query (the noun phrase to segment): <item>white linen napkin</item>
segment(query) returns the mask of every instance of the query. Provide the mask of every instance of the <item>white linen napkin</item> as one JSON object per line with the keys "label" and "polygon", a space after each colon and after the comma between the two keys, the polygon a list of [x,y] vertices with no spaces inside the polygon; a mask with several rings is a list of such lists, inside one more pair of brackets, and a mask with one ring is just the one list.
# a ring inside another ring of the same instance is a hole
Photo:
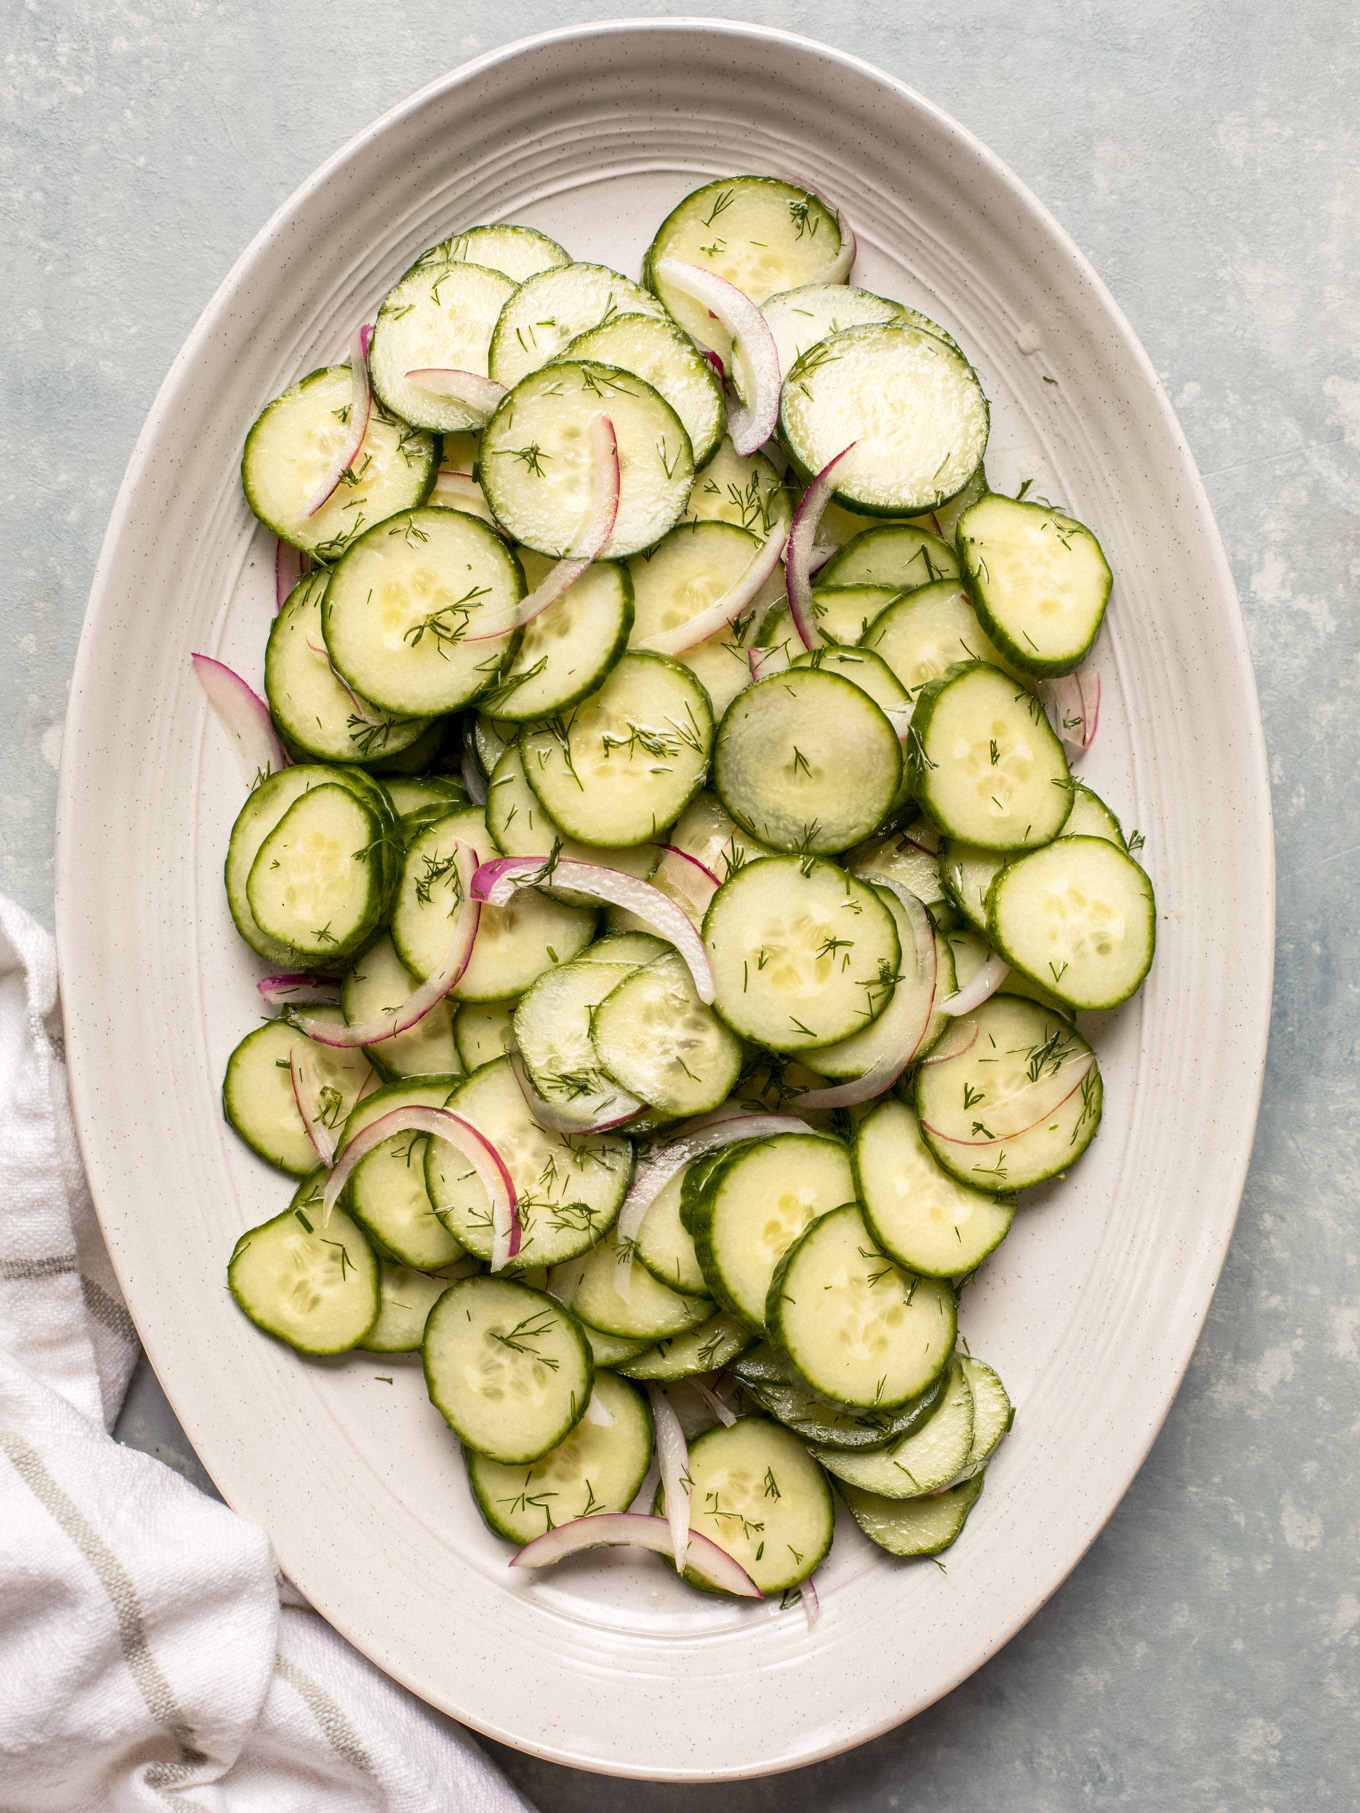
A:
{"label": "white linen napkin", "polygon": [[0,1807],[9,1813],[164,1813],[167,1806],[213,1813],[533,1813],[462,1729],[382,1676],[284,1585],[285,1605],[266,1535],[153,1459],[108,1436],[138,1354],[137,1339],[104,1249],[81,1167],[67,1098],[53,941],[22,909],[0,898]]}

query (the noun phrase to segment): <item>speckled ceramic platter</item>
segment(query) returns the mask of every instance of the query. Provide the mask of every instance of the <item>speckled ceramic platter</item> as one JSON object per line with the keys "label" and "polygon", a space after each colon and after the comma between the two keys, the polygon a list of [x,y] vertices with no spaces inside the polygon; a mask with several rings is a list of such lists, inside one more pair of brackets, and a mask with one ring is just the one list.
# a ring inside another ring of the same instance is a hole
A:
{"label": "speckled ceramic platter", "polygon": [[[910,89],[849,56],[757,26],[658,19],[558,32],[488,55],[421,92],[338,153],[275,215],[221,287],[168,375],[129,466],[98,569],[73,686],[62,777],[58,921],[76,1112],[95,1197],[128,1303],[179,1417],[228,1501],[270,1530],[283,1568],[348,1638],[403,1683],[480,1731],[567,1764],[625,1775],[706,1781],[784,1769],[838,1752],[912,1715],[971,1673],[1025,1622],[1078,1561],[1126,1489],[1164,1417],[1201,1327],[1232,1226],[1252,1139],[1272,982],[1272,852],[1263,741],[1243,625],[1215,526],[1189,452],[1147,358],[1089,265],[1044,210],[983,146]],[[964,1302],[963,1327],[974,1350],[998,1367],[1018,1405],[1018,1421],[947,1569],[889,1561],[847,1523],[821,1576],[821,1621],[691,1594],[654,1560],[614,1552],[535,1577],[514,1576],[472,1507],[456,1447],[409,1362],[303,1361],[250,1328],[222,1286],[235,1236],[284,1206],[289,1188],[227,1132],[217,1102],[225,1056],[255,1020],[255,964],[232,932],[219,874],[242,787],[189,673],[190,650],[214,652],[258,682],[272,603],[272,543],[247,513],[236,477],[242,437],[266,399],[340,350],[416,252],[476,221],[521,220],[630,275],[666,209],[704,179],[737,170],[796,174],[838,201],[860,234],[856,281],[926,309],[970,350],[994,405],[988,475],[1000,490],[1026,479],[1097,528],[1118,578],[1103,642],[1104,719],[1083,773],[1146,842],[1159,900],[1159,961],[1138,1000],[1093,1027],[1106,1078],[1106,1121],[1087,1160],[1029,1206]]]}

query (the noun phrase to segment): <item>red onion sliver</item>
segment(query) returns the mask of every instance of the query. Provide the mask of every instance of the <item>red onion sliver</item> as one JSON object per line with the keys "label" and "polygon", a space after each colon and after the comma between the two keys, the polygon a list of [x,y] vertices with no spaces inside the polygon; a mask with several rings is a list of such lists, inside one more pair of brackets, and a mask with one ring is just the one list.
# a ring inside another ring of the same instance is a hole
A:
{"label": "red onion sliver", "polygon": [[290,1071],[294,1098],[306,1132],[322,1164],[329,1169],[334,1164],[335,1144],[331,1130],[325,1125],[322,1106],[314,1074],[307,1061],[304,1046],[301,1042],[290,1049]]}
{"label": "red onion sliver", "polygon": [[916,820],[902,834],[905,840],[912,843],[931,856],[938,856],[941,848],[941,842],[938,832],[923,820]]}
{"label": "red onion sliver", "polygon": [[306,569],[304,563],[305,557],[300,550],[279,538],[277,542],[275,564],[276,613],[281,610],[288,596],[300,581]]}
{"label": "red onion sliver", "polygon": [[663,844],[663,857],[653,875],[652,885],[658,885],[657,878],[672,893],[691,905],[701,921],[721,883],[715,874],[696,858],[673,846]]}
{"label": "red onion sliver", "polygon": [[[679,905],[649,883],[615,870],[572,860],[560,860],[551,870],[552,883],[626,909],[648,924],[661,938],[673,943],[691,971],[700,1000],[709,1005],[717,992],[707,949],[692,922]],[[545,863],[537,858],[514,857],[483,864],[472,879],[472,896],[494,906],[505,906],[517,888],[545,877]]]}
{"label": "red onion sliver", "polygon": [[276,732],[266,703],[228,666],[210,657],[195,653],[191,656],[194,672],[213,712],[231,740],[240,773],[248,788],[253,788],[259,781],[291,765]]}
{"label": "red onion sliver", "polygon": [[923,1121],[922,1125],[935,1137],[968,1150],[979,1149],[1002,1144],[1020,1137],[1042,1123],[1059,1110],[1083,1084],[1096,1064],[1093,1052],[1076,1069],[1075,1079],[1059,1096],[1052,1087],[1045,1093],[1039,1086],[1046,1081],[1056,1086],[1059,1081],[1065,1084],[1072,1072],[1061,1069],[1050,1079],[1040,1079],[1038,1083],[1028,1083],[1019,1090],[988,1107],[989,1120],[999,1118],[997,1110],[1033,1094],[1042,1107],[1024,1126],[982,1139],[962,1140],[947,1134]]}
{"label": "red onion sliver", "polygon": [[975,1044],[979,1034],[977,1022],[970,1018],[956,1018],[953,1024],[933,1050],[921,1060],[922,1067],[934,1065],[965,1054]]}
{"label": "red onion sliver", "polygon": [[820,1605],[817,1591],[811,1575],[800,1584],[799,1590],[809,1629],[814,1626],[820,1614]]}
{"label": "red onion sliver", "polygon": [[678,1572],[684,1571],[689,1543],[690,1527],[690,1491],[687,1444],[679,1420],[662,1387],[652,1382],[648,1388],[652,1411],[661,1484],[665,1496],[666,1516],[671,1536],[673,1558]]}
{"label": "red onion sliver", "polygon": [[465,640],[474,641],[506,635],[526,625],[554,603],[604,552],[613,533],[619,505],[620,473],[617,439],[611,418],[601,415],[594,418],[589,428],[592,461],[591,494],[588,510],[575,553],[558,561],[535,589],[492,624],[478,622],[467,633]]}
{"label": "red onion sliver", "polygon": [[257,983],[257,991],[269,1005],[302,1004],[304,997],[307,1004],[333,1004],[338,1000],[341,986],[339,978],[303,973],[287,973],[262,978]]}
{"label": "red onion sliver", "polygon": [[737,1420],[735,1414],[716,1392],[699,1378],[691,1376],[688,1382],[708,1407],[725,1427],[732,1427]]}
{"label": "red onion sliver", "polygon": [[455,368],[417,368],[405,372],[407,381],[434,397],[459,403],[484,424],[507,393],[507,387],[486,376]]}
{"label": "red onion sliver", "polygon": [[807,1122],[792,1114],[752,1114],[740,1112],[695,1128],[651,1154],[638,1171],[620,1212],[617,1226],[619,1243],[636,1243],[646,1213],[657,1196],[675,1174],[700,1155],[746,1139],[770,1137],[782,1133],[810,1131]]}
{"label": "red onion sliver", "polygon": [[726,370],[723,359],[717,352],[707,349],[700,349],[702,357],[712,366],[720,380],[726,380]]}
{"label": "red onion sliver", "polygon": [[748,660],[753,680],[758,681],[786,670],[790,664],[787,648],[782,645],[777,645],[773,647],[753,648],[748,651]]}
{"label": "red onion sliver", "polygon": [[646,1104],[620,1088],[602,1092],[587,1102],[597,1110],[592,1118],[583,1121],[562,1112],[545,1099],[530,1080],[520,1052],[509,1052],[513,1075],[534,1120],[545,1130],[566,1135],[585,1135],[611,1130],[636,1118],[645,1111]]}
{"label": "red onion sliver", "polygon": [[948,996],[940,1002],[941,1012],[956,1017],[970,1013],[993,995],[1005,980],[1010,971],[1010,966],[994,953],[990,953],[976,974],[965,987]]}
{"label": "red onion sliver", "polygon": [[[664,1555],[673,1551],[666,1519],[635,1513],[596,1513],[567,1522],[526,1544],[512,1559],[510,1566],[543,1567],[589,1548],[605,1546],[639,1546]],[[707,1583],[741,1597],[758,1599],[763,1596],[741,1565],[708,1537],[693,1533],[689,1538],[688,1567]]]}
{"label": "red onion sliver", "polygon": [[833,495],[835,470],[858,442],[852,442],[829,461],[809,484],[794,516],[785,555],[787,593],[794,624],[806,650],[820,646],[823,640],[817,627],[811,592],[811,555],[821,518]]}
{"label": "red onion sliver", "polygon": [[345,442],[304,507],[304,516],[313,517],[331,497],[360,451],[371,416],[372,398],[368,367],[368,351],[373,329],[365,325],[356,330],[350,345],[350,361],[352,373],[352,391]]}
{"label": "red onion sliver", "polygon": [[1072,757],[1081,756],[1091,747],[1098,727],[1101,697],[1101,676],[1098,668],[1089,665],[1086,669],[1044,682],[1044,690],[1049,718],[1054,730]]}
{"label": "red onion sliver", "polygon": [[776,571],[788,535],[782,524],[776,523],[739,578],[721,597],[686,623],[643,640],[638,646],[673,657],[704,641],[732,622],[754,599]]}
{"label": "red onion sliver", "polygon": [[600,1398],[593,1391],[584,1413],[584,1421],[596,1426],[607,1427],[615,1427],[617,1420]]}
{"label": "red onion sliver", "polygon": [[734,285],[714,273],[667,256],[656,262],[655,276],[705,306],[733,338],[733,358],[742,365],[747,403],[729,411],[729,432],[737,455],[746,456],[758,450],[773,434],[778,414],[781,377],[777,349],[772,330],[757,305]]}
{"label": "red onion sliver", "polygon": [[349,698],[355,714],[361,722],[378,725],[386,721],[381,713],[358,696],[335,667],[327,648],[307,638],[306,645],[314,656],[325,661],[333,678]]}

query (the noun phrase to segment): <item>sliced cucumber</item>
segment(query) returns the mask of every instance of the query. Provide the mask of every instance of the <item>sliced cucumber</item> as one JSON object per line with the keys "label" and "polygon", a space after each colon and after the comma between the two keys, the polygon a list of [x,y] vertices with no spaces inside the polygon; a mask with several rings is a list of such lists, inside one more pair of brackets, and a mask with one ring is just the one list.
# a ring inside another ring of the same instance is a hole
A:
{"label": "sliced cucumber", "polygon": [[[597,688],[625,650],[633,621],[633,592],[627,567],[616,562],[596,561],[557,600],[525,626],[513,658],[482,703],[487,711],[512,724],[543,718],[571,706]],[[545,556],[523,549],[520,556],[529,588],[537,587],[552,564]]]}
{"label": "sliced cucumber", "polygon": [[474,717],[467,735],[477,767],[485,778],[489,781],[506,749],[514,743],[520,733],[520,725],[515,721],[498,719],[493,715],[479,710]]}
{"label": "sliced cucumber", "polygon": [[674,661],[652,653],[632,651],[619,661],[598,691],[563,718],[526,730],[522,743],[526,776],[550,818],[570,836],[595,846],[623,846],[645,842],[673,823],[703,783],[713,738],[712,718],[706,694],[691,672]]}
{"label": "sliced cucumber", "polygon": [[784,672],[754,684],[738,696],[724,716],[714,745],[714,782],[730,815],[765,843],[780,848],[818,855],[846,850],[874,831],[896,798],[903,774],[898,735],[879,707],[860,688],[836,674],[812,669]]}
{"label": "sliced cucumber", "polygon": [[479,225],[466,230],[448,242],[449,257],[454,260],[465,260],[503,273],[519,285],[541,272],[571,264],[570,255],[555,241],[535,229],[513,224]]}
{"label": "sliced cucumber", "polygon": [[973,1397],[974,1421],[970,1450],[958,1483],[979,1474],[988,1463],[1014,1422],[1014,1408],[1002,1382],[993,1368],[965,1354],[960,1360]]}
{"label": "sliced cucumber", "polygon": [[1079,781],[1073,780],[1073,807],[1063,827],[1065,836],[1102,837],[1127,853],[1128,846],[1118,818],[1094,791]]}
{"label": "sliced cucumber", "polygon": [[858,1077],[870,1070],[880,1059],[900,1050],[903,1036],[918,1034],[911,1061],[916,1062],[943,1034],[945,1017],[935,1005],[944,998],[938,962],[917,953],[914,927],[906,907],[891,890],[884,889],[881,895],[897,926],[903,961],[889,1004],[871,1026],[834,1045],[819,1048],[814,1058],[819,1074],[829,1077]]}
{"label": "sliced cucumber", "polygon": [[890,522],[865,528],[848,540],[818,572],[818,585],[828,587],[863,585],[891,587],[894,592],[916,589],[959,577],[959,566],[954,550],[944,540],[924,527],[904,522]]}
{"label": "sliced cucumber", "polygon": [[942,841],[937,870],[945,894],[972,927],[980,933],[986,934],[986,899],[991,883],[1011,859],[1011,853],[985,849],[951,838]]}
{"label": "sliced cucumber", "polygon": [[945,898],[938,861],[923,844],[916,842],[913,836],[914,826],[910,825],[903,831],[870,841],[847,854],[846,866],[850,873],[867,880],[882,877],[896,881],[908,888],[929,908]]}
{"label": "sliced cucumber", "polygon": [[[359,1162],[349,1179],[344,1199],[348,1209],[378,1248],[403,1265],[426,1271],[451,1264],[464,1256],[465,1248],[438,1218],[426,1185],[427,1137],[406,1131],[385,1140]],[[406,1106],[443,1107],[462,1080],[457,1075],[390,1084],[357,1102],[344,1125],[344,1145],[384,1115]]]}
{"label": "sliced cucumber", "polygon": [[[968,930],[951,930],[944,937],[953,957],[957,988],[962,989],[971,982],[984,963],[994,954],[990,945],[981,937]],[[996,993],[1031,1000],[1070,1021],[1075,1017],[1071,1006],[1013,967],[998,988]]]}
{"label": "sliced cucumber", "polygon": [[668,1288],[639,1265],[629,1263],[630,1254],[620,1246],[612,1227],[587,1259],[572,1298],[572,1309],[593,1327],[615,1336],[652,1342],[697,1328],[713,1315],[713,1304],[709,1298],[684,1295]]}
{"label": "sliced cucumber", "polygon": [[762,312],[774,338],[781,372],[786,375],[803,354],[833,334],[853,326],[900,320],[904,313],[902,305],[847,284],[813,283],[770,296],[762,305]]}
{"label": "sliced cucumber", "polygon": [[982,621],[994,643],[1021,669],[1039,675],[1062,675],[1078,668],[1098,635],[1112,585],[1112,574],[1096,536],[1081,524],[1050,507],[993,493],[973,505],[958,522],[957,539],[965,575]]}
{"label": "sliced cucumber", "polygon": [[618,1120],[643,1108],[646,1098],[630,1092],[603,1070],[591,1038],[592,1014],[618,984],[634,972],[635,966],[578,960],[543,974],[525,993],[514,1013],[515,1040],[535,1088],[558,1114],[583,1130],[608,1119]]}
{"label": "sliced cucumber", "polygon": [[1008,865],[992,884],[987,895],[988,937],[1006,960],[1075,1008],[1113,1008],[1136,992],[1150,967],[1155,948],[1156,916],[1152,884],[1140,866],[1107,838],[1064,835],[1051,844]]}
{"label": "sliced cucumber", "polygon": [[811,1450],[815,1458],[847,1486],[899,1501],[937,1490],[955,1478],[971,1451],[974,1414],[972,1393],[959,1356],[955,1355],[947,1364],[945,1394],[933,1415],[915,1432],[889,1447],[870,1453],[856,1454],[817,1445]]}
{"label": "sliced cucumber", "polygon": [[[457,1073],[463,1068],[454,1043],[451,1005],[446,1001],[438,1003],[412,1029],[362,1049],[384,1080]],[[344,983],[341,1000],[346,1022],[353,1026],[396,1011],[417,987],[416,980],[401,962],[389,936],[384,932],[357,958]]]}
{"label": "sliced cucumber", "polygon": [[[794,670],[811,669],[843,678],[856,686],[877,704],[900,739],[906,733],[912,710],[910,698],[886,663],[872,651],[858,647],[824,646],[795,655],[791,665]],[[909,799],[908,778],[904,762],[901,782],[888,809],[889,814],[896,815]]]}
{"label": "sliced cucumber", "polygon": [[661,1341],[619,1367],[628,1377],[642,1380],[671,1381],[719,1370],[737,1358],[754,1343],[756,1336],[743,1320],[721,1311],[689,1332]]}
{"label": "sliced cucumber", "polygon": [[924,1392],[897,1410],[858,1413],[829,1405],[809,1391],[789,1364],[765,1342],[736,1362],[732,1372],[758,1405],[809,1443],[848,1453],[874,1451],[898,1442],[922,1428],[943,1402],[949,1374],[943,1371]]}
{"label": "sliced cucumber", "polygon": [[454,1037],[463,1069],[470,1072],[509,1053],[513,1048],[513,1016],[514,1002],[465,1003],[458,1008],[454,1020]]}
{"label": "sliced cucumber", "polygon": [[659,1113],[680,1117],[706,1112],[723,1103],[740,1074],[743,1056],[740,1042],[699,999],[688,967],[676,952],[672,952],[619,978],[591,1015],[590,1034],[598,1062],[616,1083]]}
{"label": "sliced cucumber", "polygon": [[333,963],[359,950],[376,929],[388,906],[387,876],[381,846],[385,830],[377,813],[351,790],[339,785],[322,785],[299,796],[261,844],[246,881],[246,897],[252,918],[265,938],[302,958]]}
{"label": "sliced cucumber", "polygon": [[[615,848],[594,848],[565,837],[547,814],[527,780],[520,746],[514,743],[500,759],[488,785],[486,809],[487,828],[499,851],[506,855],[542,857],[547,865],[553,858],[580,861],[611,868],[639,879],[649,880],[661,857],[660,847],[649,843]],[[556,887],[545,880],[541,890],[550,898],[571,906],[595,908],[596,900],[573,889]]]}
{"label": "sliced cucumber", "polygon": [[668,320],[640,314],[624,314],[614,318],[576,337],[567,349],[568,358],[593,362],[630,372],[646,381],[669,403],[688,433],[696,467],[704,464],[715,455],[726,429],[726,408],[722,386],[711,364],[696,349],[693,342]]}
{"label": "sliced cucumber", "polygon": [[719,888],[704,919],[704,938],[714,968],[717,1010],[737,1034],[776,1051],[792,1052],[835,1043],[868,1025],[885,1006],[901,961],[901,945],[892,913],[873,888],[816,858],[767,858],[747,864]]}
{"label": "sliced cucumber", "polygon": [[426,1324],[423,1346],[425,1376],[431,1401],[467,1447],[509,1465],[536,1461],[562,1441],[583,1415],[593,1387],[594,1367],[589,1347],[576,1319],[549,1295],[513,1281],[481,1275],[454,1283],[440,1298]]}
{"label": "sliced cucumber", "polygon": [[228,1265],[228,1284],[238,1304],[256,1325],[303,1352],[321,1354],[344,1352],[363,1341],[379,1314],[378,1262],[361,1231],[342,1211],[335,1210],[323,1227],[319,1199],[325,1174],[319,1173],[302,1184],[288,1210],[239,1237]]}
{"label": "sliced cucumber", "polygon": [[651,1343],[643,1339],[620,1337],[597,1330],[582,1321],[582,1328],[591,1347],[596,1367],[618,1368],[647,1352],[651,1351]]}
{"label": "sliced cucumber", "polygon": [[[279,1018],[256,1028],[235,1048],[226,1067],[222,1096],[225,1119],[254,1151],[276,1167],[297,1177],[313,1172],[319,1159],[299,1111],[292,1084],[291,1053],[296,1048],[302,1053],[315,1086],[321,1126],[335,1138],[372,1073],[365,1054],[349,1049],[323,1046],[307,1038],[288,1018]],[[333,1006],[308,1010],[319,1018],[339,1023],[343,1016]]]}
{"label": "sliced cucumber", "polygon": [[728,813],[714,792],[704,790],[697,795],[671,829],[667,840],[670,845],[703,865],[720,882],[757,857],[778,854],[745,832]]}
{"label": "sliced cucumber", "polygon": [[377,1319],[362,1339],[365,1351],[379,1353],[413,1352],[420,1348],[427,1319],[434,1304],[448,1287],[449,1280],[406,1266],[379,1259],[380,1310]]}
{"label": "sliced cucumber", "polygon": [[573,340],[589,330],[623,316],[638,315],[665,318],[665,310],[652,295],[626,277],[600,264],[571,263],[548,268],[526,279],[502,312],[490,345],[490,376],[510,388],[552,360],[559,360]]}
{"label": "sliced cucumber", "polygon": [[945,580],[911,590],[890,603],[870,625],[861,640],[864,647],[882,656],[907,691],[915,698],[925,684],[942,676],[948,668],[959,662],[981,660],[1004,669],[1007,664],[983,632],[966,594],[956,581]]}
{"label": "sliced cucumber", "polygon": [[793,516],[794,494],[764,454],[737,455],[729,437],[725,437],[708,463],[697,472],[688,503],[685,521],[724,521],[746,529],[765,539],[777,522],[789,525]]}
{"label": "sliced cucumber", "polygon": [[[892,587],[867,584],[834,585],[819,583],[812,590],[812,608],[818,631],[827,642],[840,645],[856,645],[862,641],[877,618],[900,594]],[[771,646],[779,640],[778,630],[771,625]]]}
{"label": "sliced cucumber", "polygon": [[890,1099],[879,1102],[854,1131],[853,1152],[857,1193],[873,1238],[899,1266],[924,1275],[949,1278],[973,1271],[1006,1238],[1015,1212],[1011,1203],[960,1184],[941,1169],[922,1140],[915,1112],[903,1102]]}
{"label": "sliced cucumber", "polygon": [[444,812],[468,804],[466,788],[462,781],[447,776],[426,774],[412,777],[395,775],[383,779],[382,785],[397,816],[401,818],[429,806],[439,806]]}
{"label": "sliced cucumber", "polygon": [[580,961],[625,964],[632,967],[640,967],[667,953],[671,947],[663,940],[638,930],[610,934],[599,939],[581,953]]}
{"label": "sliced cucumber", "polygon": [[984,1479],[982,1472],[957,1486],[928,1496],[892,1500],[847,1484],[841,1490],[847,1504],[863,1532],[881,1548],[894,1555],[911,1558],[936,1556],[954,1544],[982,1490]]}
{"label": "sliced cucumber", "polygon": [[471,1451],[467,1457],[469,1483],[486,1523],[496,1534],[520,1544],[583,1515],[627,1511],[641,1486],[651,1463],[653,1444],[650,1414],[640,1391],[610,1373],[596,1371],[591,1402],[609,1415],[609,1423],[582,1420],[561,1443],[531,1465],[510,1466]]}
{"label": "sliced cucumber", "polygon": [[893,1409],[925,1391],[948,1362],[956,1335],[955,1294],[946,1282],[902,1272],[874,1244],[858,1204],[852,1201],[820,1216],[791,1246],[776,1269],[767,1297],[766,1322],[773,1342],[809,1387],[832,1403],[858,1410]]}
{"label": "sliced cucumber", "polygon": [[379,308],[369,354],[370,374],[375,394],[391,412],[418,427],[440,434],[471,430],[480,424],[477,412],[465,404],[424,387],[407,375],[414,370],[452,370],[487,375],[491,337],[503,307],[516,290],[516,282],[497,270],[452,257],[449,241],[426,250],[390,291]]}

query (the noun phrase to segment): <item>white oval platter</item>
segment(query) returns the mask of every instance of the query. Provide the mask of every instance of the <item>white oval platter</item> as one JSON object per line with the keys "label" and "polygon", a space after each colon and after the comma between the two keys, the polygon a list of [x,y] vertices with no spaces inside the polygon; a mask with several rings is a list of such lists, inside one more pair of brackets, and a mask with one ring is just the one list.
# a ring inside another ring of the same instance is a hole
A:
{"label": "white oval platter", "polygon": [[[1199,1332],[1230,1234],[1249,1155],[1264,1057],[1272,963],[1272,846],[1262,733],[1242,620],[1217,532],[1190,454],[1148,360],[1094,272],[1043,208],[984,147],[917,94],[863,63],[804,39],[748,25],[661,19],[555,32],[490,54],[430,86],[350,143],[287,202],[238,262],[175,361],[139,439],[104,543],[76,667],[61,778],[58,925],[75,1107],[95,1199],[130,1309],[183,1426],[230,1504],[269,1529],[282,1566],[319,1610],[383,1669],[476,1730],[562,1763],[622,1775],[692,1781],[758,1775],[830,1756],[911,1716],[957,1684],[1008,1640],[1064,1579],[1109,1517],[1160,1427]],[[264,403],[302,373],[333,358],[420,249],[476,221],[519,219],[630,275],[666,209],[707,177],[746,170],[794,174],[842,204],[860,236],[856,282],[923,307],[971,351],[993,403],[990,481],[1062,501],[1100,534],[1118,579],[1102,645],[1105,712],[1083,774],[1146,839],[1159,902],[1159,959],[1140,997],[1096,1026],[1108,1101],[1100,1137],[1080,1168],[1022,1212],[1008,1241],[965,1297],[963,1327],[974,1351],[998,1366],[1018,1406],[1017,1424],[948,1568],[891,1562],[845,1521],[821,1580],[821,1620],[693,1595],[654,1561],[616,1551],[538,1576],[514,1575],[471,1504],[455,1442],[426,1400],[418,1365],[357,1357],[307,1362],[257,1334],[223,1288],[225,1261],[239,1232],[283,1207],[289,1189],[223,1126],[217,1094],[226,1055],[256,1020],[255,965],[232,931],[219,875],[242,787],[189,672],[190,651],[216,653],[258,683],[272,603],[272,541],[249,517],[236,475],[242,437]]]}

